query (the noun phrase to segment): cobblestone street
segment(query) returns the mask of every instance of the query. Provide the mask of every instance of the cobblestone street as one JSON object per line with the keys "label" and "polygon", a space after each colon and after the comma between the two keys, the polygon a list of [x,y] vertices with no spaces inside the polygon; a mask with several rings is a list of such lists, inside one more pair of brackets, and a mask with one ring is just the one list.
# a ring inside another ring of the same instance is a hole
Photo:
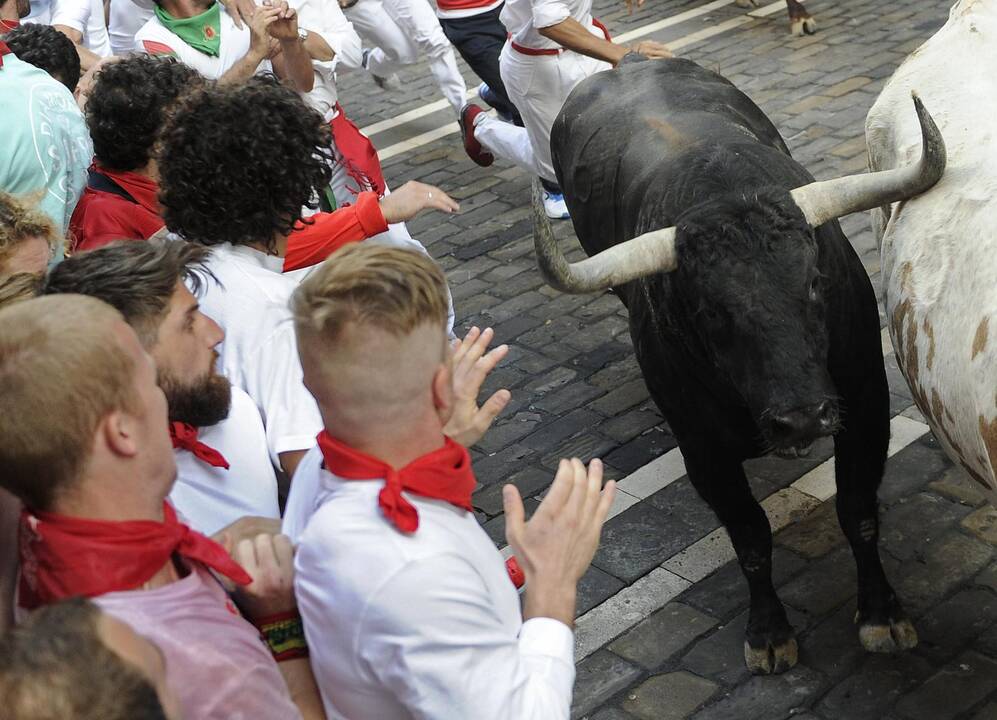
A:
{"label": "cobblestone street", "polygon": [[[893,436],[881,497],[883,563],[920,636],[920,645],[907,655],[877,656],[863,652],[855,629],[855,564],[835,516],[832,445],[822,441],[804,461],[761,458],[747,463],[748,476],[773,525],[776,586],[800,638],[800,664],[782,676],[754,677],[745,670],[742,646],[749,594],[724,530],[691,486],[669,428],[651,402],[632,354],[625,313],[613,294],[569,296],[545,287],[534,263],[529,176],[509,166],[476,167],[464,154],[452,112],[441,99],[424,64],[402,72],[402,90],[386,94],[364,76],[342,76],[340,87],[348,112],[383,152],[386,178],[393,188],[412,178],[438,185],[461,201],[457,216],[423,215],[408,227],[448,272],[460,333],[473,325],[495,327],[497,343],[509,343],[511,353],[487,384],[512,390],[512,402],[473,454],[479,487],[473,499],[479,519],[498,546],[505,546],[501,485],[513,481],[534,509],[561,456],[601,457],[621,490],[595,560],[580,589],[576,635],[577,683],[572,717],[596,720],[781,720],[997,720],[997,513],[941,451],[912,401],[884,329],[883,348],[892,392]],[[596,0],[596,13],[615,37],[660,39],[681,55],[724,74],[767,112],[799,161],[820,180],[866,170],[864,117],[898,63],[946,22],[950,0],[808,0],[820,32],[803,38],[789,36],[784,2],[768,4],[750,14],[730,0],[653,0],[629,17],[622,0]],[[880,293],[879,255],[866,213],[842,219],[844,228]],[[570,260],[583,257],[569,221],[554,226]],[[479,83],[462,63],[469,88]]]}

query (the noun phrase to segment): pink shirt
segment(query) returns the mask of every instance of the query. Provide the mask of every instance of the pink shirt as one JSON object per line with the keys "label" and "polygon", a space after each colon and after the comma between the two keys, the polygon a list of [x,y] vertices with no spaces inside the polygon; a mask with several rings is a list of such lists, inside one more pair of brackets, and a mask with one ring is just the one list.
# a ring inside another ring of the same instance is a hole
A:
{"label": "pink shirt", "polygon": [[108,593],[93,599],[103,610],[129,624],[138,632],[158,644],[166,657],[168,681],[181,702],[184,717],[199,720],[300,720],[300,713],[292,701],[280,670],[254,627],[241,617],[222,587],[207,570],[197,564],[188,576],[172,584],[152,590]]}

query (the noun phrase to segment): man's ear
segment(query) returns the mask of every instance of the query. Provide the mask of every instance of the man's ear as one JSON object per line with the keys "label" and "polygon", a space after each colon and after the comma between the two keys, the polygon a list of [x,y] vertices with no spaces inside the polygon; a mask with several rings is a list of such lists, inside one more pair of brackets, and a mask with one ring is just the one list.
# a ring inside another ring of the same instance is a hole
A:
{"label": "man's ear", "polygon": [[452,370],[449,363],[439,364],[432,378],[432,388],[433,404],[445,425],[453,411],[454,397]]}
{"label": "man's ear", "polygon": [[137,439],[137,426],[134,418],[126,412],[119,410],[115,410],[109,414],[101,421],[100,428],[109,450],[116,455],[123,457],[131,458],[138,454],[139,449]]}

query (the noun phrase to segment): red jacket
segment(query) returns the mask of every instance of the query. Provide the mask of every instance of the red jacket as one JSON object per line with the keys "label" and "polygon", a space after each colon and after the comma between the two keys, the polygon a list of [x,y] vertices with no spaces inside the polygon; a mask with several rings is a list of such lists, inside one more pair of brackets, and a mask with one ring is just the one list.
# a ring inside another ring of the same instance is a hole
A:
{"label": "red jacket", "polygon": [[[146,240],[164,226],[157,200],[158,183],[136,173],[110,171],[94,162],[88,185],[75,210],[70,223],[73,251],[91,250],[118,240]],[[318,213],[290,234],[283,270],[287,272],[318,264],[345,244],[360,241],[385,231],[387,226],[374,191],[359,193],[355,205],[342,207],[330,213]]]}

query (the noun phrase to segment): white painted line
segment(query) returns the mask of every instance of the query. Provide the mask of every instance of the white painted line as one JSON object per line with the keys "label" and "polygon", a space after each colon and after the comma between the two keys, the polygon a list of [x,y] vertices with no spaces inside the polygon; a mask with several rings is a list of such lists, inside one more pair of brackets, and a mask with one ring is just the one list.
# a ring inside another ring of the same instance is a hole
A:
{"label": "white painted line", "polygon": [[613,37],[613,42],[624,44],[632,40],[687,21],[732,4],[731,0],[717,0],[707,4],[637,28],[633,30]]}
{"label": "white painted line", "polygon": [[618,482],[618,488],[642,500],[646,498],[686,474],[684,460],[679,449],[674,448],[637,470]]}
{"label": "white painted line", "polygon": [[888,355],[894,350],[888,326],[881,329],[881,341],[883,353],[884,356]]}
{"label": "white painted line", "polygon": [[622,490],[617,485],[617,491],[607,517],[607,521],[612,518],[618,515],[627,509],[638,503],[641,499]]}
{"label": "white painted line", "polygon": [[[361,132],[369,137],[420,118],[450,107],[450,103],[445,98],[431,103],[424,105],[391,118],[376,122],[361,129]],[[466,99],[470,100],[477,95],[477,88],[467,90]]]}
{"label": "white painted line", "polygon": [[703,29],[667,43],[668,47],[673,51],[677,51],[694,44],[724,33],[735,28],[752,23],[753,19],[747,16],[734,18],[711,27]]}
{"label": "white painted line", "polygon": [[459,126],[457,122],[453,122],[446,125],[423,133],[406,140],[387,147],[378,152],[379,158],[382,162],[397,155],[410,151],[434,141],[445,136],[459,132]]}
{"label": "white painted line", "polygon": [[628,630],[690,586],[688,581],[662,568],[656,568],[649,573],[580,617],[575,623],[575,659],[576,663]]}
{"label": "white painted line", "polygon": [[730,541],[727,531],[721,527],[695,542],[662,563],[661,567],[668,570],[693,583],[705,578],[727,563],[737,558]]}
{"label": "white painted line", "polygon": [[761,8],[759,8],[748,13],[749,16],[757,18],[763,18],[777,13],[786,9],[786,3],[782,0],[775,2]]}

